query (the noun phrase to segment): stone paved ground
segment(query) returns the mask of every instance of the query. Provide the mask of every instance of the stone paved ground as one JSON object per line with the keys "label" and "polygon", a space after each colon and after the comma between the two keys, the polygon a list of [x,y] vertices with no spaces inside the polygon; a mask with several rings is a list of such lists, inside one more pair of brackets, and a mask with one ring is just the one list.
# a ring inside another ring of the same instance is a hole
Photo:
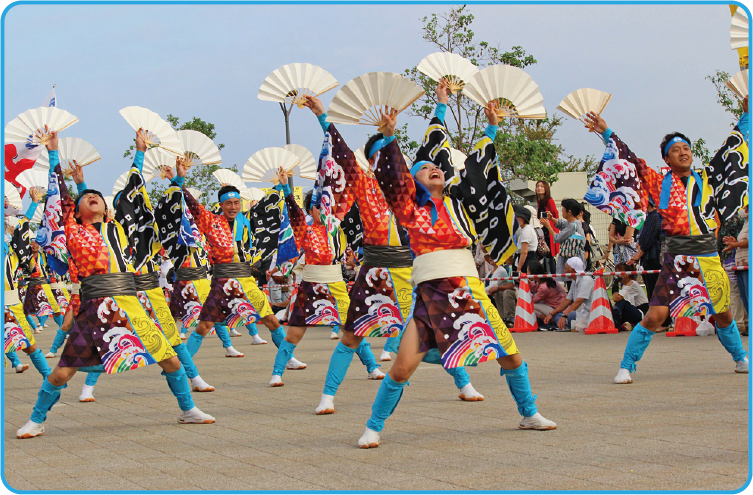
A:
{"label": "stone paved ground", "polygon": [[[218,340],[208,339],[195,359],[203,377],[218,389],[213,393],[194,395],[198,406],[218,418],[215,425],[178,425],[178,407],[157,367],[101,378],[95,392],[97,403],[82,404],[76,401],[85,377],[77,374],[49,416],[44,436],[31,440],[16,440],[14,431],[27,421],[41,380],[33,368],[20,376],[5,369],[5,480],[16,490],[152,489],[167,490],[385,490],[529,490],[698,489],[731,490],[742,487],[748,476],[748,376],[733,373],[733,362],[714,337],[678,338],[655,337],[632,386],[612,384],[628,334],[601,336],[542,333],[517,335],[516,340],[527,363],[540,412],[560,425],[557,431],[539,432],[517,430],[519,415],[495,363],[469,370],[474,386],[487,397],[483,403],[461,403],[450,377],[437,366],[421,364],[394,415],[388,420],[380,449],[360,451],[355,443],[363,431],[379,382],[369,381],[357,357],[337,396],[336,415],[315,416],[333,343],[325,330],[311,330],[296,353],[310,369],[285,373],[285,387],[271,390],[268,386],[275,349],[265,328],[260,332],[271,344],[251,347],[248,336],[233,339],[236,347],[247,353],[243,359],[225,359]],[[51,327],[38,337],[46,351],[55,333]],[[373,338],[371,345],[381,351],[382,340]]]}

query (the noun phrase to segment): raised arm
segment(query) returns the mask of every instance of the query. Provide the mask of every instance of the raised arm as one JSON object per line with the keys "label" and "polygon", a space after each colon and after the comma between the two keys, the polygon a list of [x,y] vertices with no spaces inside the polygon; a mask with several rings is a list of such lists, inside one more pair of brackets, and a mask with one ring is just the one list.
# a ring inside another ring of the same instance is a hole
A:
{"label": "raised arm", "polygon": [[274,188],[284,195],[290,223],[293,231],[298,250],[302,248],[307,229],[306,214],[297,203],[288,184],[288,179],[287,172],[281,168],[280,171],[280,183]]}
{"label": "raised arm", "polygon": [[451,160],[451,143],[448,132],[445,125],[445,117],[448,99],[448,89],[445,82],[441,81],[436,90],[436,95],[438,103],[422,142],[416,154],[415,161],[430,161],[439,167],[444,173],[446,186],[452,184],[455,177],[455,169]]}
{"label": "raised arm", "polygon": [[404,226],[410,228],[416,225],[417,219],[417,205],[416,200],[417,194],[416,183],[405,162],[404,158],[394,137],[394,126],[385,131],[384,146],[380,151],[379,159],[374,171],[378,183],[391,210]]}
{"label": "raised arm", "polygon": [[188,171],[182,158],[178,156],[175,168],[178,176],[173,179],[173,183],[182,189],[183,195],[186,205],[189,210],[202,234],[207,235],[211,230],[215,215],[208,211],[202,204],[198,202],[184,186],[185,177]]}

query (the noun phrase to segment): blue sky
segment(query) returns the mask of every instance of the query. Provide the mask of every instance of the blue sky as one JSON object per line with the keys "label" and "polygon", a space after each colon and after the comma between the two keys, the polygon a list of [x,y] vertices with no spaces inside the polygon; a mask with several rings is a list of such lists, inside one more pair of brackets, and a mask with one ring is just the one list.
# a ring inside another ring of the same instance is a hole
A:
{"label": "blue sky", "polygon": [[[449,9],[446,5],[23,5],[12,8],[5,18],[5,123],[24,110],[39,106],[54,83],[60,107],[76,115],[81,121],[60,135],[85,138],[99,150],[103,159],[85,169],[88,185],[107,191],[130,163],[121,156],[134,134],[117,110],[133,104],[146,107],[164,116],[170,112],[185,121],[196,115],[217,125],[218,142],[224,143],[223,164],[241,166],[259,148],[285,145],[284,122],[278,104],[257,100],[258,86],[273,69],[291,62],[309,62],[330,71],[342,84],[363,73],[373,71],[402,72],[435,50],[421,38],[421,17]],[[704,137],[713,150],[721,144],[729,130],[730,118],[716,102],[712,84],[703,78],[718,69],[737,73],[737,55],[729,47],[730,12],[726,5],[617,6],[565,5],[472,5],[476,38],[507,49],[520,44],[539,61],[526,70],[540,86],[548,112],[554,112],[561,98],[581,87],[599,88],[614,95],[602,117],[649,164],[659,162],[658,144],[665,133],[679,130],[694,139]],[[580,157],[604,151],[600,141],[583,130],[579,122],[568,119],[556,136],[570,154]],[[294,108],[291,118],[292,141],[318,154],[323,134],[310,110]],[[354,150],[362,145],[373,128],[340,125],[339,129]],[[412,136],[419,140],[427,125],[419,118],[408,119]],[[321,96],[327,107],[336,89]],[[298,185],[311,186],[308,181],[299,180]]]}

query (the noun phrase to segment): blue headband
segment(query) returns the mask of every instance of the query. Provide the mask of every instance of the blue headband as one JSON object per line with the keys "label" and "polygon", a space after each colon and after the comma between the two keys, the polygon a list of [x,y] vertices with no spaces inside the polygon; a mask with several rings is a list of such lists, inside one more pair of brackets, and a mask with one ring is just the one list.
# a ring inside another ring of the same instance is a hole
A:
{"label": "blue headband", "polygon": [[227,200],[229,199],[236,198],[240,199],[240,195],[238,192],[234,191],[229,191],[220,196],[219,200],[221,204],[222,203]]}
{"label": "blue headband", "polygon": [[369,151],[368,155],[368,159],[370,159],[375,155],[377,151],[381,150],[384,146],[384,138],[377,140],[372,146]]}
{"label": "blue headband", "polygon": [[683,138],[679,136],[677,136],[673,138],[665,145],[664,150],[664,155],[665,157],[668,153],[668,152],[673,145],[677,143],[684,143],[688,145],[688,146],[692,148],[691,144]]}
{"label": "blue headband", "polygon": [[426,160],[422,160],[417,162],[412,166],[412,167],[410,171],[411,175],[415,178],[417,173],[419,172],[422,166],[428,164],[432,164],[432,162]]}

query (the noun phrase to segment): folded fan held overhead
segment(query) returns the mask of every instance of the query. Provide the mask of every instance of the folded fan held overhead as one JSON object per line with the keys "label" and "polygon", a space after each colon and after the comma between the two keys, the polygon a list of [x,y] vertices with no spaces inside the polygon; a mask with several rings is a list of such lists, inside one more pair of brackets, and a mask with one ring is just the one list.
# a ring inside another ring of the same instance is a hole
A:
{"label": "folded fan held overhead", "polygon": [[463,93],[480,106],[485,106],[492,100],[498,101],[499,105],[497,113],[499,118],[540,119],[546,118],[546,111],[543,105],[543,99],[538,86],[528,74],[516,67],[503,64],[490,66],[480,71],[467,82]]}
{"label": "folded fan held overhead", "polygon": [[331,74],[320,67],[306,63],[295,63],[282,66],[269,74],[262,84],[257,96],[259,100],[271,101],[284,104],[291,103],[303,108],[306,101],[306,96],[318,96],[332,89],[338,85],[337,81]]}
{"label": "folded fan held overhead", "polygon": [[593,132],[593,125],[584,117],[590,113],[600,115],[611,99],[611,94],[591,88],[581,88],[567,95],[560,103],[557,109],[571,117],[582,122],[588,127],[590,132]]}
{"label": "folded fan held overhead", "polygon": [[446,81],[449,89],[452,94],[463,90],[465,85],[479,70],[470,60],[466,59],[459,55],[447,52],[438,52],[427,56],[418,64],[417,69],[422,73],[438,83],[442,80]]}

